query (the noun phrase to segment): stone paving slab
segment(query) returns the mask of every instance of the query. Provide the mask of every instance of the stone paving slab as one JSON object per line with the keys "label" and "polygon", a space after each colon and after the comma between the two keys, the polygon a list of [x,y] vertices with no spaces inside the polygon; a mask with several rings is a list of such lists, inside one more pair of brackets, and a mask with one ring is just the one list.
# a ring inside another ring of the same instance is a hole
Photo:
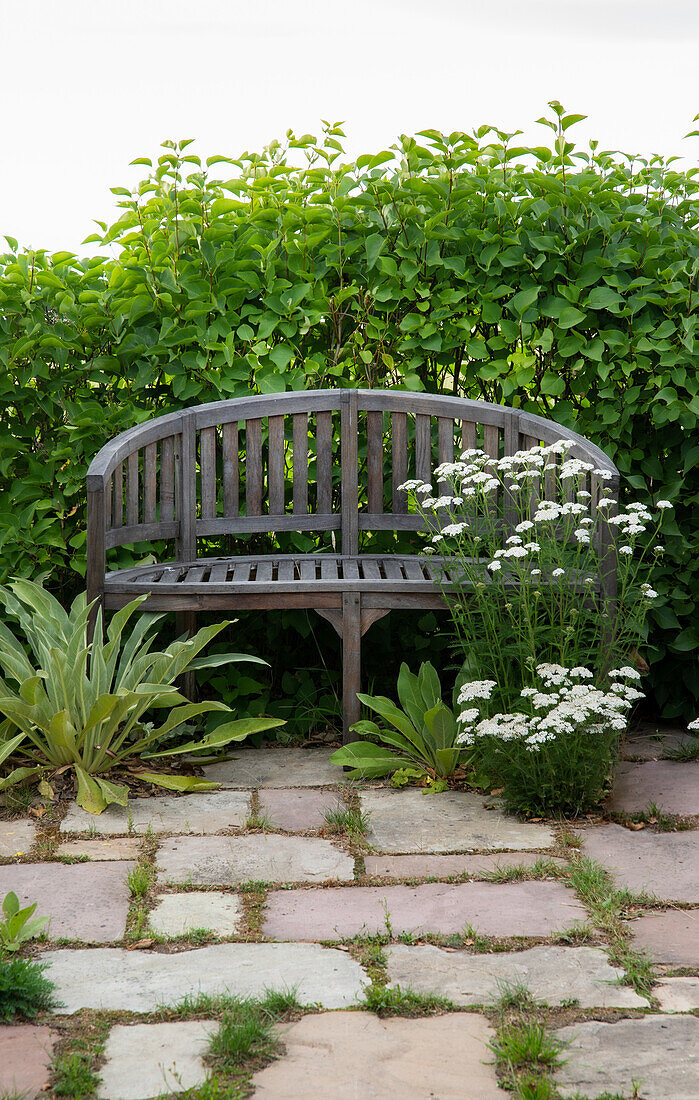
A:
{"label": "stone paving slab", "polygon": [[133,862],[120,861],[107,864],[84,863],[69,865],[50,862],[0,866],[0,898],[13,889],[22,904],[37,902],[36,916],[49,916],[52,920],[47,930],[50,940],[62,938],[101,943],[117,940],[123,938],[130,901],[130,894],[126,881],[127,873],[135,867]]}
{"label": "stone paving slab", "polygon": [[667,832],[655,832],[648,830],[632,831],[618,825],[610,824],[584,831],[583,849],[585,854],[603,864],[612,874],[618,884],[639,893],[646,892],[668,901],[699,902],[699,860],[698,833],[693,831]]}
{"label": "stone paving slab", "polygon": [[659,760],[638,764],[621,761],[616,769],[613,794],[608,804],[609,809],[615,812],[632,814],[644,811],[652,803],[665,812],[674,815],[699,815],[699,761],[678,762]]}
{"label": "stone paving slab", "polygon": [[699,910],[667,910],[669,911],[647,913],[637,919],[626,922],[626,926],[632,937],[634,948],[651,956],[654,962],[679,967],[699,967]]}
{"label": "stone paving slab", "polygon": [[487,810],[483,803],[496,804],[478,793],[450,791],[438,794],[425,794],[420,790],[401,790],[376,789],[360,791],[361,808],[369,815],[369,844],[379,851],[391,853],[440,853],[486,849],[512,849],[521,850],[550,847],[554,841],[553,832],[544,825],[519,823],[515,818],[505,816],[500,809]]}
{"label": "stone paving slab", "polygon": [[18,819],[9,821],[0,820],[0,858],[12,858],[19,855],[27,855],[34,842],[36,831],[36,825],[30,821]]}
{"label": "stone paving slab", "polygon": [[344,770],[328,761],[334,750],[330,748],[287,748],[265,747],[257,749],[243,749],[230,760],[208,766],[203,769],[205,777],[230,788],[316,787],[341,784],[344,780]]}
{"label": "stone paving slab", "polygon": [[324,839],[312,837],[296,837],[277,834],[249,834],[241,837],[172,837],[164,840],[157,854],[158,873],[168,882],[179,884],[227,886],[252,881],[285,882],[318,882],[330,880],[351,881],[354,876],[354,859]]}
{"label": "stone paving slab", "polygon": [[654,988],[653,992],[659,1003],[661,1010],[665,1012],[687,1012],[699,1009],[699,977],[678,977],[661,980],[658,985]]}
{"label": "stone paving slab", "polygon": [[202,1058],[208,1049],[210,1036],[218,1030],[216,1021],[197,1021],[148,1024],[116,1025],[110,1031],[104,1048],[105,1064],[100,1068],[101,1082],[96,1093],[101,1100],[149,1100],[164,1093],[179,1092],[203,1084],[208,1074]]}
{"label": "stone paving slab", "polygon": [[56,986],[56,998],[65,1004],[59,1014],[70,1014],[82,1008],[149,1013],[159,1005],[173,1005],[187,995],[229,993],[243,997],[262,997],[266,990],[296,990],[299,1001],[305,1005],[319,1004],[328,1009],[344,1008],[358,1003],[368,982],[360,965],[345,952],[313,944],[265,943],[237,943],[212,945],[188,951],[174,953],[108,948],[61,950],[45,953],[41,959],[50,965],[45,974]]}
{"label": "stone paving slab", "polygon": [[52,1059],[53,1049],[58,1036],[50,1027],[22,1024],[13,1026],[0,1025],[0,1096],[19,1097],[34,1100],[36,1094],[43,1091],[49,1080],[49,1069]]}
{"label": "stone paving slab", "polygon": [[653,760],[666,758],[668,754],[696,741],[691,734],[680,728],[669,728],[658,730],[651,727],[629,737],[622,747],[622,759]]}
{"label": "stone paving slab", "polygon": [[260,792],[259,799],[259,813],[275,827],[291,832],[301,832],[320,829],[327,825],[326,812],[346,809],[346,805],[336,792],[301,789],[267,789]]}
{"label": "stone paving slab", "polygon": [[141,848],[141,840],[136,837],[119,837],[112,839],[82,839],[62,842],[56,852],[57,856],[76,858],[86,858],[93,861],[109,861],[129,859],[138,860]]}
{"label": "stone paving slab", "polygon": [[556,1005],[575,999],[581,1008],[649,1008],[648,1002],[629,987],[613,984],[625,975],[622,969],[611,966],[604,951],[590,947],[539,946],[525,951],[472,955],[464,951],[450,952],[431,945],[417,946],[395,944],[386,948],[389,984],[420,993],[442,995],[456,1004],[465,1006],[494,1003],[506,983],[525,986],[534,998],[549,1005]]}
{"label": "stone paving slab", "polygon": [[227,791],[212,791],[179,796],[173,795],[144,798],[132,798],[127,807],[112,805],[98,815],[90,814],[72,802],[60,826],[61,832],[89,832],[96,835],[143,834],[150,828],[155,833],[207,834],[244,826],[249,814],[250,796],[247,792]]}
{"label": "stone paving slab", "polygon": [[565,866],[564,860],[547,856],[541,853],[521,852],[504,852],[493,855],[374,855],[365,856],[365,871],[367,875],[392,879],[431,878],[441,879],[461,875],[476,878],[482,878],[498,870],[516,867],[530,868],[543,859],[559,866]]}
{"label": "stone paving slab", "polygon": [[149,914],[149,924],[153,931],[159,934],[175,937],[185,935],[193,930],[203,929],[221,936],[230,936],[235,934],[243,911],[241,899],[235,894],[207,891],[208,892],[175,893],[162,896],[155,907]]}
{"label": "stone paving slab", "polygon": [[565,1062],[555,1075],[562,1097],[575,1097],[579,1093],[591,1100],[601,1094],[620,1094],[625,1097],[635,1095],[634,1085],[638,1083],[643,1100],[697,1100],[699,1093],[699,1018],[687,1015],[662,1016],[652,1015],[641,1019],[623,1020],[612,1024],[597,1022],[581,1023],[553,1032],[559,1039],[568,1045],[565,1051]]}
{"label": "stone paving slab", "polygon": [[548,936],[586,919],[586,912],[570,891],[556,882],[526,882],[503,884],[471,882],[456,884],[431,883],[417,886],[354,887],[277,891],[269,893],[264,917],[263,934],[270,939],[298,941],[331,940],[386,931],[388,922],[395,935],[405,932],[455,934],[471,924],[480,934],[495,936]]}
{"label": "stone paving slab", "polygon": [[494,1038],[494,1031],[483,1017],[467,1013],[449,1014],[421,1019],[380,1018],[365,1011],[308,1016],[278,1031],[286,1048],[286,1055],[253,1076],[254,1096],[261,1100],[381,1100],[504,1100],[505,1095],[499,1088],[487,1043]]}

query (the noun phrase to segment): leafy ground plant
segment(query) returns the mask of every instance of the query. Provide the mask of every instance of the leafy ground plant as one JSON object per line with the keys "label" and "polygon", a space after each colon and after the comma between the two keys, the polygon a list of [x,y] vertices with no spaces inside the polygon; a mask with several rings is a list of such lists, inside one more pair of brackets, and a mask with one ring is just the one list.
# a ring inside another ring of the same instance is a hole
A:
{"label": "leafy ground plant", "polygon": [[41,934],[50,921],[50,917],[39,917],[32,919],[37,907],[37,902],[21,909],[18,896],[11,890],[3,899],[2,910],[3,918],[0,922],[0,950],[7,952],[17,952],[24,942]]}
{"label": "leafy ground plant", "polygon": [[351,730],[367,740],[358,740],[336,751],[330,758],[333,764],[352,768],[349,777],[378,777],[399,771],[408,778],[427,776],[433,779],[444,780],[451,776],[461,763],[466,752],[465,745],[457,743],[458,727],[452,710],[443,702],[441,685],[437,672],[429,662],[423,662],[418,674],[412,674],[405,662],[401,665],[397,688],[400,706],[384,696],[359,695],[360,700],[383,719],[382,725],[366,719],[354,724]]}
{"label": "leafy ground plant", "polygon": [[[17,619],[30,647],[33,662],[7,625],[0,621],[0,711],[6,719],[0,726],[0,766],[8,760],[16,765],[0,782],[0,792],[16,784],[40,781],[50,771],[73,769],[77,783],[77,802],[87,811],[98,814],[110,803],[127,804],[128,787],[105,777],[118,766],[129,765],[133,778],[175,790],[213,789],[216,785],[195,777],[153,772],[144,762],[183,753],[208,752],[251,735],[283,724],[279,719],[253,718],[226,721],[205,737],[158,751],[158,741],[177,730],[185,731],[187,721],[207,711],[232,712],[224,703],[209,701],[190,704],[174,685],[184,672],[239,661],[266,662],[237,652],[198,657],[202,649],[226,627],[226,622],[203,628],[193,637],[173,640],[166,651],[153,650],[155,625],[163,616],[141,614],[125,638],[125,629],[145,598],[139,597],[114,614],[104,635],[99,611],[93,641],[88,641],[88,607],[83,593],[76,598],[69,612],[37,583],[20,580],[0,589],[0,599],[9,613]],[[148,717],[157,708],[168,713],[159,725]]]}
{"label": "leafy ground plant", "polygon": [[42,974],[47,966],[19,957],[9,959],[0,957],[0,1022],[11,1022],[16,1016],[32,1019],[40,1012],[50,1010],[57,1007],[53,993],[54,985]]}

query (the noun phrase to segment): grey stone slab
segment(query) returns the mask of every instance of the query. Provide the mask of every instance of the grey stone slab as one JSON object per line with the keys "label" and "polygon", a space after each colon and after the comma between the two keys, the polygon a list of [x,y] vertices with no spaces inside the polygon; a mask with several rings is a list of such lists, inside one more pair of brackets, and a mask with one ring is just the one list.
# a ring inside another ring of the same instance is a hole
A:
{"label": "grey stone slab", "polygon": [[613,794],[608,804],[610,809],[615,812],[632,814],[644,811],[651,803],[669,815],[699,815],[699,761],[676,762],[664,760],[658,760],[638,764],[625,761],[620,762],[616,769]]}
{"label": "grey stone slab", "polygon": [[550,847],[554,842],[553,832],[545,826],[537,824],[523,824],[511,817],[507,817],[498,809],[487,810],[484,804],[493,804],[493,800],[471,792],[446,792],[438,794],[425,794],[419,789],[397,790],[375,789],[361,791],[361,808],[368,814],[370,829],[368,841],[378,851],[390,853],[440,853],[500,849],[521,850]]}
{"label": "grey stone slab", "polygon": [[542,946],[519,952],[470,955],[465,951],[449,952],[431,945],[415,946],[396,944],[386,948],[389,984],[421,993],[440,995],[459,1005],[489,1004],[496,1000],[505,983],[525,986],[534,998],[551,1006],[574,1000],[583,1008],[649,1008],[648,1002],[628,987],[614,983],[625,975],[623,970],[611,966],[604,951],[590,947]]}
{"label": "grey stone slab", "polygon": [[253,1076],[254,1096],[260,1100],[369,1100],[502,1100],[504,1096],[498,1085],[491,1053],[487,1045],[494,1037],[494,1031],[483,1017],[466,1013],[453,1013],[420,1019],[380,1018],[367,1012],[311,1015],[278,1031],[287,1053]]}
{"label": "grey stone slab", "polygon": [[326,826],[326,812],[346,809],[346,805],[336,792],[310,789],[269,789],[259,791],[259,812],[274,826],[290,832],[301,832],[320,829]]}
{"label": "grey stone slab", "polygon": [[441,879],[461,875],[474,878],[481,878],[503,869],[523,867],[529,869],[542,859],[561,867],[566,864],[562,859],[549,857],[545,853],[519,852],[503,852],[493,855],[379,855],[368,855],[364,858],[366,875],[391,879],[436,878]]}
{"label": "grey stone slab", "polygon": [[656,760],[666,758],[668,754],[689,745],[696,744],[695,738],[691,734],[679,727],[659,727],[647,724],[631,734],[622,746],[622,758],[629,760]]}
{"label": "grey stone slab", "polygon": [[134,866],[133,862],[120,861],[107,864],[84,863],[69,865],[50,862],[0,866],[0,898],[13,889],[22,904],[37,902],[36,916],[47,916],[51,918],[48,933],[51,940],[62,938],[101,943],[122,939],[131,898],[125,877]]}
{"label": "grey stone slab", "polygon": [[699,910],[670,910],[659,912],[649,912],[634,920],[626,922],[626,926],[631,935],[634,948],[649,955],[654,962],[671,966],[699,968]]}
{"label": "grey stone slab", "polygon": [[86,858],[92,861],[110,861],[130,859],[137,860],[140,854],[142,841],[136,837],[118,837],[111,839],[82,839],[62,842],[56,852],[57,856],[76,858]]}
{"label": "grey stone slab", "polygon": [[331,940],[386,931],[389,925],[395,936],[403,932],[459,934],[468,924],[482,934],[493,936],[548,936],[586,919],[586,912],[571,892],[558,883],[533,881],[501,885],[478,882],[452,884],[430,883],[413,887],[401,885],[274,891],[268,895],[263,927],[265,937],[281,940]]}
{"label": "grey stone slab", "polygon": [[237,753],[231,760],[208,766],[203,769],[206,778],[216,781],[227,787],[240,788],[319,787],[342,783],[344,778],[343,769],[328,762],[333,749],[319,748],[286,748],[267,747],[256,749],[246,748]]}
{"label": "grey stone slab", "polygon": [[653,990],[653,994],[657,999],[663,1012],[689,1012],[699,1009],[699,977],[677,977],[661,980]]}
{"label": "grey stone slab", "polygon": [[149,912],[149,922],[153,931],[160,934],[175,937],[185,935],[193,930],[206,930],[221,936],[231,936],[236,933],[243,910],[241,899],[235,894],[210,891],[200,892],[167,894],[161,897],[155,907]]}
{"label": "grey stone slab", "polygon": [[330,880],[351,881],[354,876],[354,859],[323,838],[286,836],[278,834],[250,834],[239,837],[172,837],[164,840],[157,854],[158,873],[168,882],[179,884],[227,886],[250,881],[288,882],[318,882]]}
{"label": "grey stone slab", "polygon": [[5,821],[0,820],[0,858],[12,858],[18,856],[26,856],[33,845],[36,833],[36,826],[32,821],[18,819],[17,820]]}
{"label": "grey stone slab", "polygon": [[120,1011],[151,1012],[159,1005],[173,1005],[187,995],[228,993],[243,997],[262,997],[266,990],[294,990],[303,1005],[319,1004],[328,1009],[344,1008],[358,1003],[368,982],[360,965],[346,953],[314,944],[264,943],[238,943],[213,945],[185,952],[164,953],[111,948],[61,950],[45,953],[41,960],[49,964],[46,974],[56,987],[56,998],[64,1003],[61,1014],[70,1014],[83,1008]]}
{"label": "grey stone slab", "polygon": [[34,1100],[35,1096],[45,1090],[49,1081],[53,1051],[58,1035],[50,1027],[22,1024],[12,1026],[0,1024],[0,1097],[21,1097],[25,1100]]}
{"label": "grey stone slab", "polygon": [[200,834],[215,833],[244,826],[249,813],[250,797],[248,793],[233,791],[214,791],[190,794],[131,799],[127,807],[112,805],[98,815],[89,814],[73,802],[61,824],[61,832],[88,832],[93,835],[143,834],[150,830],[156,833]]}
{"label": "grey stone slab", "polygon": [[611,872],[617,883],[639,893],[645,892],[667,901],[699,902],[699,856],[698,833],[693,831],[659,832],[648,830],[632,831],[618,825],[610,824],[584,831],[583,849],[586,855],[600,862]]}
{"label": "grey stone slab", "polygon": [[102,1080],[96,1093],[101,1100],[147,1100],[172,1092],[178,1093],[205,1083],[208,1073],[202,1059],[208,1048],[210,1037],[218,1029],[217,1021],[192,1021],[148,1024],[116,1025],[110,1030],[104,1049],[105,1061],[99,1071]]}
{"label": "grey stone slab", "polygon": [[604,1094],[636,1095],[635,1087],[639,1088],[643,1100],[696,1100],[699,1095],[699,1018],[687,1015],[652,1015],[641,1019],[623,1020],[616,1023],[593,1022],[576,1024],[553,1033],[566,1045],[564,1064],[555,1075],[562,1097],[575,1097],[579,1093],[590,1100]]}

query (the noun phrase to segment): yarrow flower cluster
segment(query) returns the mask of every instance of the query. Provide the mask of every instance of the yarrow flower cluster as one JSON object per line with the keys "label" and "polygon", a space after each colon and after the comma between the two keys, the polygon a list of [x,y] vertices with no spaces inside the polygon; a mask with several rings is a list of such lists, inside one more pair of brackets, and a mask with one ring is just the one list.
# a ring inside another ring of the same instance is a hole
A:
{"label": "yarrow flower cluster", "polygon": [[[567,669],[557,664],[540,664],[536,670],[541,686],[524,688],[520,694],[523,701],[523,710],[511,713],[498,713],[490,717],[480,717],[479,708],[470,708],[459,715],[459,731],[456,744],[471,747],[479,738],[492,737],[504,742],[515,741],[522,743],[528,751],[538,752],[542,745],[559,737],[576,733],[593,735],[600,730],[609,729],[620,732],[626,728],[628,711],[636,700],[643,697],[642,693],[622,681],[639,678],[636,670],[629,667],[612,670],[609,690],[605,691],[585,682],[594,678],[591,670],[581,666]],[[459,702],[476,699],[489,699],[495,684],[491,681],[480,681],[463,685],[458,697]]]}

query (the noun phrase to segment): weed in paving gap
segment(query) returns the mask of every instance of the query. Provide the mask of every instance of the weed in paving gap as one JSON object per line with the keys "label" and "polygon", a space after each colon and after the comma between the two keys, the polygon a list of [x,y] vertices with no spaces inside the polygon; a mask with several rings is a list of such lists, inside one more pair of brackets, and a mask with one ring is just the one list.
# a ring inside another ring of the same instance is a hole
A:
{"label": "weed in paving gap", "polygon": [[26,1093],[8,1092],[2,1092],[0,1095],[0,1100],[26,1100]]}
{"label": "weed in paving gap", "polygon": [[522,980],[518,979],[511,982],[501,980],[497,982],[498,995],[493,1007],[501,1012],[512,1010],[529,1010],[537,1008],[537,1002],[526,985]]}
{"label": "weed in paving gap", "polygon": [[92,1071],[90,1055],[84,1052],[75,1052],[58,1058],[54,1068],[55,1082],[53,1088],[53,1095],[67,1097],[71,1100],[78,1100],[93,1095],[98,1084],[98,1076]]}
{"label": "weed in paving gap", "polygon": [[36,794],[35,788],[19,784],[7,789],[3,792],[2,804],[9,813],[15,816],[22,815],[26,815],[30,808],[34,802]]}
{"label": "weed in paving gap", "polygon": [[133,898],[143,898],[148,892],[154,882],[154,870],[150,864],[139,863],[126,875],[126,882]]}
{"label": "weed in paving gap", "polygon": [[582,842],[581,837],[567,826],[563,826],[560,831],[559,841],[560,845],[566,848],[575,850],[580,849]]}
{"label": "weed in paving gap", "polygon": [[656,826],[659,831],[665,831],[669,832],[676,831],[678,827],[677,820],[663,811],[655,802],[649,802],[642,816],[648,823]]}
{"label": "weed in paving gap", "polygon": [[294,990],[278,992],[268,990],[262,1000],[244,999],[234,999],[224,1011],[217,1032],[211,1037],[209,1054],[226,1068],[239,1068],[251,1059],[267,1058],[272,1056],[278,1044],[272,1035],[272,1027],[279,1018],[300,1007]]}
{"label": "weed in paving gap", "polygon": [[628,947],[624,943],[614,944],[609,955],[611,964],[622,968],[625,972],[625,977],[619,980],[618,984],[631,985],[640,996],[651,997],[656,978],[654,972],[652,961],[642,953]]}
{"label": "weed in paving gap", "polygon": [[576,923],[556,935],[554,941],[557,944],[572,945],[577,945],[589,943],[594,941],[595,937],[594,929],[588,923]]}
{"label": "weed in paving gap", "polygon": [[381,1017],[394,1016],[402,1016],[413,1017],[431,1015],[455,1010],[457,1006],[448,999],[434,995],[421,994],[408,989],[403,989],[399,986],[388,988],[384,986],[371,985],[365,991],[364,1007]]}
{"label": "weed in paving gap", "polygon": [[551,860],[545,857],[540,857],[532,866],[522,865],[497,867],[483,876],[486,881],[500,883],[547,877],[561,877],[562,873],[560,867]]}
{"label": "weed in paving gap", "polygon": [[488,1044],[499,1062],[511,1067],[532,1066],[553,1067],[561,1063],[560,1054],[561,1046],[542,1024],[535,1021],[526,1020],[511,1024],[506,1024],[500,1028],[495,1039]]}
{"label": "weed in paving gap", "polygon": [[462,935],[464,944],[468,946],[472,946],[476,953],[487,953],[490,949],[490,942],[487,937],[480,935],[476,929],[470,925],[466,925],[463,930]]}
{"label": "weed in paving gap", "polygon": [[267,831],[275,829],[274,824],[268,816],[258,811],[253,811],[246,820],[244,828],[248,830],[258,830]]}
{"label": "weed in paving gap", "polygon": [[40,1012],[60,1007],[54,997],[54,986],[43,974],[47,965],[16,957],[12,959],[0,959],[0,1021],[11,1022],[15,1016],[33,1019]]}
{"label": "weed in paving gap", "polygon": [[389,940],[394,939],[394,934],[387,900],[385,898],[381,900],[381,906],[384,912],[384,924],[385,932]]}
{"label": "weed in paving gap", "polygon": [[666,759],[678,762],[690,762],[699,759],[699,738],[695,735],[691,740],[687,740],[675,748],[667,750],[665,754]]}
{"label": "weed in paving gap", "polygon": [[528,1074],[519,1077],[515,1082],[517,1100],[556,1100],[557,1090],[550,1077],[543,1075]]}
{"label": "weed in paving gap", "polygon": [[332,831],[340,833],[345,832],[352,839],[364,839],[369,831],[369,822],[368,817],[359,807],[348,806],[340,808],[326,810],[324,817],[326,824]]}
{"label": "weed in paving gap", "polygon": [[[177,1094],[177,1100],[241,1100],[250,1095],[249,1089],[245,1083],[241,1084],[237,1083],[227,1084],[219,1080],[218,1076],[214,1075],[200,1086],[188,1089]],[[169,1100],[172,1094],[164,1094],[160,1100]]]}

